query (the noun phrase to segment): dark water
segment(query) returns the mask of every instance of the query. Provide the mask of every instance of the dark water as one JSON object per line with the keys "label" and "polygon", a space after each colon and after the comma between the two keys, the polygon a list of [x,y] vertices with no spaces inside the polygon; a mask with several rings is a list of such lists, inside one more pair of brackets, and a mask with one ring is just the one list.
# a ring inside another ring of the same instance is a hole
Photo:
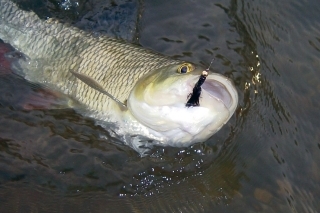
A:
{"label": "dark water", "polygon": [[[215,58],[212,69],[233,79],[239,92],[239,105],[236,113],[225,127],[207,141],[187,148],[156,147],[149,156],[142,158],[135,152],[110,135],[89,118],[84,117],[71,109],[59,109],[61,98],[57,100],[38,86],[33,85],[10,73],[6,59],[0,58],[0,212],[216,212],[320,212],[320,71],[320,8],[317,0],[293,1],[285,3],[276,0],[244,1],[202,1],[186,0],[166,1],[161,0],[129,1],[31,1],[20,1],[23,8],[35,10],[41,17],[55,17],[87,30],[103,33],[135,42],[143,46],[173,57],[207,65]],[[1,43],[1,52],[10,48]],[[48,109],[47,105],[55,106]]]}

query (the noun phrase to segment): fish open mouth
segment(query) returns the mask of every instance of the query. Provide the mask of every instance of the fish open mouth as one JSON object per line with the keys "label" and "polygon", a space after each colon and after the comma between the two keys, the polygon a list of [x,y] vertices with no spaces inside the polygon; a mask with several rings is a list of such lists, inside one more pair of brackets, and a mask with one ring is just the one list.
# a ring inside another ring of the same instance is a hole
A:
{"label": "fish open mouth", "polygon": [[208,93],[213,97],[223,102],[225,106],[226,106],[229,110],[233,103],[231,95],[225,85],[215,80],[211,79],[208,79],[203,83],[202,88],[202,89]]}
{"label": "fish open mouth", "polygon": [[[202,92],[206,94],[224,104],[224,105],[232,114],[235,109],[237,102],[238,98],[237,93],[233,84],[228,78],[222,75],[214,73],[210,73],[206,79],[203,83],[201,87],[202,88]],[[201,100],[200,102],[200,107],[201,105]]]}

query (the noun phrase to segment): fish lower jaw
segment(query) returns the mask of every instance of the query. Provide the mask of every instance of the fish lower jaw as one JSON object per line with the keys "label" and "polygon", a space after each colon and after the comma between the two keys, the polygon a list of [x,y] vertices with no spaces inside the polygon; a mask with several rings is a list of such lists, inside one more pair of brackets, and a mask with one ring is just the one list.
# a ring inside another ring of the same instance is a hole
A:
{"label": "fish lower jaw", "polygon": [[179,147],[186,147],[196,143],[205,141],[223,126],[224,123],[219,122],[224,119],[220,117],[213,120],[212,119],[206,124],[202,124],[202,126],[198,124],[186,123],[182,125],[175,128],[167,129],[164,131],[158,131],[144,125],[135,118],[130,112],[130,110],[118,115],[119,121],[104,121],[100,120],[99,125],[103,127],[109,132],[111,136],[119,139],[132,148],[142,156],[145,156],[148,150],[152,149],[154,145],[166,146]]}
{"label": "fish lower jaw", "polygon": [[220,129],[223,125],[217,128],[211,129],[207,129],[198,134],[194,135],[186,131],[179,129],[173,129],[169,131],[159,132],[144,126],[145,125],[139,125],[139,127],[135,126],[134,128],[128,126],[124,134],[126,135],[125,140],[126,144],[133,148],[139,153],[144,153],[145,147],[151,148],[155,145],[177,147],[187,147],[193,144],[206,141],[209,138]]}
{"label": "fish lower jaw", "polygon": [[146,147],[150,149],[155,145],[177,147],[186,147],[198,142],[202,142],[209,138],[207,137],[196,137],[188,132],[184,131],[180,129],[173,129],[169,131],[162,132],[156,131],[143,125],[140,123],[130,123],[132,124],[127,123],[127,124],[119,126],[115,132],[119,136],[120,136],[122,141],[123,141],[132,148],[140,154],[143,155],[145,152]]}

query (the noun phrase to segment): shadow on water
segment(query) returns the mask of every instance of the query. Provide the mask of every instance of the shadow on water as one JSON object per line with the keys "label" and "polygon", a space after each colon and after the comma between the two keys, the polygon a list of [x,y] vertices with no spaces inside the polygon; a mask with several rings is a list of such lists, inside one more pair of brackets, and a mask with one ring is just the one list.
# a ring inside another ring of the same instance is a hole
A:
{"label": "shadow on water", "polygon": [[[38,94],[41,87],[31,84],[11,73],[2,61],[0,81],[0,204],[0,212],[107,212],[116,209],[120,212],[316,212],[320,209],[319,202],[320,161],[319,128],[319,72],[315,72],[319,64],[320,39],[319,34],[319,12],[316,6],[316,1],[294,2],[288,5],[277,1],[207,1],[202,3],[178,0],[173,5],[171,1],[112,1],[105,3],[101,1],[51,1],[28,3],[20,1],[24,8],[41,11],[40,16],[45,17],[51,15],[87,30],[111,34],[116,37],[131,40],[137,40],[143,46],[176,58],[206,65],[215,57],[212,69],[233,79],[239,92],[239,105],[235,114],[225,127],[207,141],[187,148],[155,147],[147,157],[142,158],[135,152],[110,135],[92,120],[84,117],[73,110],[62,108],[63,103],[49,97],[47,93]],[[38,102],[48,101],[50,106],[54,103],[54,110],[41,107],[31,110],[25,107],[31,96]]]}

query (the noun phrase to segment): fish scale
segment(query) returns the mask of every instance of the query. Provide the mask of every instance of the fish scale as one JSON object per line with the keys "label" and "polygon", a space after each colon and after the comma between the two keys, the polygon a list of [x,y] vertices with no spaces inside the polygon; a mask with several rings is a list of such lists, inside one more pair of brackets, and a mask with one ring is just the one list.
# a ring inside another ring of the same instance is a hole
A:
{"label": "fish scale", "polygon": [[[117,125],[108,126],[108,130],[112,127],[112,133],[120,136],[122,141],[143,155],[144,151],[153,144],[177,146],[186,146],[206,140],[223,126],[230,118],[235,111],[238,101],[237,91],[232,82],[224,76],[216,73],[210,73],[201,83],[197,82],[204,68],[190,63],[174,60],[154,52],[104,36],[98,37],[73,27],[63,24],[51,19],[45,21],[41,20],[32,12],[22,11],[13,3],[8,0],[0,0],[0,38],[25,54],[28,59],[19,61],[25,78],[33,82],[37,82],[61,91],[85,106],[83,112],[81,107],[75,107],[83,114],[98,120],[101,125],[107,125],[102,121],[109,121]],[[197,103],[185,108],[185,103],[193,87],[197,89],[197,96],[190,102]],[[151,139],[152,143],[147,142],[146,138]]]}
{"label": "fish scale", "polygon": [[[58,89],[67,94],[94,111],[99,111],[104,114],[108,113],[114,105],[112,100],[73,76],[69,71],[72,70],[89,76],[93,78],[103,86],[105,90],[110,92],[114,97],[122,102],[126,101],[133,87],[140,77],[152,70],[171,64],[176,64],[180,62],[133,45],[127,44],[105,36],[95,37],[90,34],[78,29],[74,27],[70,27],[51,19],[46,21],[40,20],[36,14],[20,10],[15,4],[7,0],[0,0],[0,9],[1,13],[0,22],[0,36],[5,42],[9,43],[28,57],[28,62],[20,64],[27,79],[33,82],[44,83],[48,84],[54,89]],[[38,63],[45,64],[54,71],[45,73],[43,67],[34,65]],[[101,104],[97,104],[97,99]]]}

